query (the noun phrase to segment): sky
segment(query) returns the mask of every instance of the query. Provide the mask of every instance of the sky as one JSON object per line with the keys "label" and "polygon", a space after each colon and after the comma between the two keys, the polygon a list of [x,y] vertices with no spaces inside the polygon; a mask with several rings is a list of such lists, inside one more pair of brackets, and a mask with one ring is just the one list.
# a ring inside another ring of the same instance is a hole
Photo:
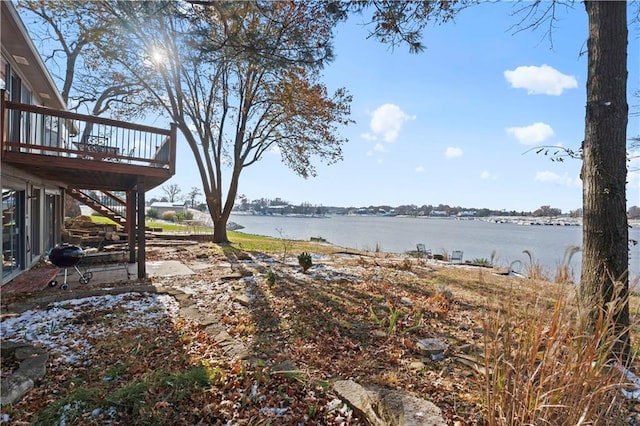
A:
{"label": "sky", "polygon": [[[344,86],[353,97],[350,116],[356,123],[340,129],[340,134],[350,140],[343,148],[343,160],[328,167],[316,162],[318,175],[304,180],[282,164],[279,152],[270,152],[258,163],[243,170],[238,193],[251,200],[276,197],[294,204],[307,203],[326,206],[359,207],[373,205],[446,204],[463,207],[532,211],[543,205],[559,208],[566,213],[582,206],[582,191],[579,176],[581,161],[572,159],[557,163],[534,151],[540,146],[560,146],[578,150],[584,137],[587,61],[586,53],[587,17],[582,3],[577,2],[572,9],[560,9],[551,42],[547,34],[548,27],[517,32],[512,27],[521,18],[513,15],[515,3],[499,2],[478,5],[462,11],[452,23],[426,28],[423,39],[426,51],[412,55],[406,46],[392,47],[367,38],[368,30],[362,25],[364,18],[356,15],[338,27],[335,39],[336,60],[324,68],[322,80],[331,91]],[[185,195],[194,187],[201,187],[201,181],[186,142],[180,137],[175,177],[163,185],[177,184]],[[640,32],[637,25],[630,28],[628,68],[629,105],[638,112],[640,99],[630,95],[640,87]],[[627,205],[640,205],[640,161],[635,160],[628,178]],[[640,115],[629,118],[628,136],[640,135]],[[149,193],[148,198],[165,195],[160,187]]]}

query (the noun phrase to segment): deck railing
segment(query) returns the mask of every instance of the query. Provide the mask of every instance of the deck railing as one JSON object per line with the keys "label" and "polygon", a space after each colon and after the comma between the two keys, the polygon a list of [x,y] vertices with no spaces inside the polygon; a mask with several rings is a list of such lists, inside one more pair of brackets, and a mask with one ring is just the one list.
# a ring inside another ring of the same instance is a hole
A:
{"label": "deck railing", "polygon": [[2,149],[8,151],[84,159],[145,166],[167,168],[173,172],[175,167],[176,139],[176,127],[172,124],[170,129],[164,129],[93,116],[52,109],[38,106],[7,101],[0,99],[3,128]]}

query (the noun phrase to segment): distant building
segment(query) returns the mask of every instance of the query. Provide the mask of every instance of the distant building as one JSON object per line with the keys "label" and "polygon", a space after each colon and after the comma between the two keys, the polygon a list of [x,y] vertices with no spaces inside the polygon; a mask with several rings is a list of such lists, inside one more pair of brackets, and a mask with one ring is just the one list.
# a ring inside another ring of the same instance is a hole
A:
{"label": "distant building", "polygon": [[458,213],[458,217],[475,217],[477,214],[477,212],[475,211],[462,211]]}
{"label": "distant building", "polygon": [[160,217],[166,212],[171,211],[178,213],[185,214],[187,213],[187,201],[179,202],[162,202],[156,201],[149,206],[150,209],[155,209]]}

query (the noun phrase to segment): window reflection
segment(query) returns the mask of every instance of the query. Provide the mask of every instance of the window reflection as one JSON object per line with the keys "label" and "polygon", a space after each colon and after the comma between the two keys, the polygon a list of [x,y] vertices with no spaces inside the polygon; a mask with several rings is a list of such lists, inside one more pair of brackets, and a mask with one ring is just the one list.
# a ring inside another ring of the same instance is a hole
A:
{"label": "window reflection", "polygon": [[3,263],[2,274],[3,278],[11,274],[19,267],[20,257],[19,253],[21,210],[19,192],[11,189],[2,189],[2,259]]}

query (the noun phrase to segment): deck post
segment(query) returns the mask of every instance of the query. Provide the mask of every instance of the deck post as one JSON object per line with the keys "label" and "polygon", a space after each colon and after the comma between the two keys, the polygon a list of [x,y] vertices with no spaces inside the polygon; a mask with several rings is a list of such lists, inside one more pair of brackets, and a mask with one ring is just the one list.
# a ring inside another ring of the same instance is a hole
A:
{"label": "deck post", "polygon": [[136,256],[135,252],[136,248],[136,236],[135,232],[136,228],[136,190],[129,189],[126,194],[126,229],[129,253],[129,263],[136,263]]}
{"label": "deck post", "polygon": [[138,255],[137,257],[138,271],[138,279],[146,278],[146,260],[145,253],[146,249],[145,232],[145,189],[144,180],[140,177],[138,177],[137,186],[137,222],[136,220]]}

